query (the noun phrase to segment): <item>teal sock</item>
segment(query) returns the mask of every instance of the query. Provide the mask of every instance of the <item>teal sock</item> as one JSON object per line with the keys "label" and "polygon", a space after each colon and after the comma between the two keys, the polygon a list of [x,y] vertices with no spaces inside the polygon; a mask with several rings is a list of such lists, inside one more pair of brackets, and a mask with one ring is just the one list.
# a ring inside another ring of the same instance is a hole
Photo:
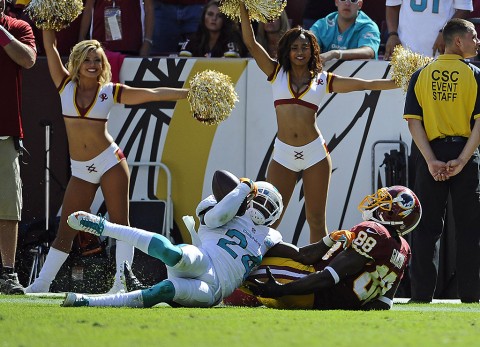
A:
{"label": "teal sock", "polygon": [[148,246],[148,254],[160,260],[169,266],[173,266],[181,260],[182,256],[182,252],[180,247],[173,245],[168,239],[161,235],[156,234],[152,238]]}
{"label": "teal sock", "polygon": [[147,289],[141,291],[143,299],[143,303],[145,308],[151,307],[159,303],[164,302],[170,302],[173,300],[175,293],[175,289],[172,283],[168,280],[164,280],[159,283]]}

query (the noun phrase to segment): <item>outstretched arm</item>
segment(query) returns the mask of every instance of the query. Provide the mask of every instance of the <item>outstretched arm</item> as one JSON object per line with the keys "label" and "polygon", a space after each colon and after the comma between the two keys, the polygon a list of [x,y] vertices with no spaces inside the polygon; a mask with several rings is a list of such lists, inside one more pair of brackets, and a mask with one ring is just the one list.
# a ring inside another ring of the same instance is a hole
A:
{"label": "outstretched arm", "polygon": [[127,86],[124,86],[124,89],[121,95],[121,104],[134,105],[148,102],[167,101],[175,101],[187,98],[188,93],[188,89],[182,88],[171,88],[167,87],[149,88],[139,88]]}
{"label": "outstretched arm", "polygon": [[347,249],[336,256],[329,265],[323,270],[315,272],[297,280],[284,284],[278,283],[269,273],[269,280],[263,284],[257,283],[257,285],[251,288],[256,295],[264,297],[278,297],[288,295],[299,295],[310,294],[320,289],[332,287],[347,276],[358,272],[363,268],[368,261],[368,259],[352,249]]}
{"label": "outstretched arm", "polygon": [[265,257],[277,257],[288,258],[303,264],[308,265],[313,264],[321,259],[331,247],[326,246],[322,240],[318,242],[299,248],[294,245],[289,243],[281,242],[273,247],[266,253]]}
{"label": "outstretched arm", "polygon": [[56,47],[56,41],[55,32],[52,30],[43,30],[43,37],[44,47],[47,58],[48,65],[51,77],[56,87],[58,88],[63,80],[68,74],[68,72],[62,63],[60,56]]}
{"label": "outstretched arm", "polygon": [[299,248],[292,244],[282,242],[276,245],[269,250],[266,255],[268,257],[279,257],[288,258],[306,265],[311,265],[319,262],[326,253],[338,242],[342,243],[343,248],[349,248],[355,237],[355,233],[347,230],[339,230],[331,233],[318,242]]}
{"label": "outstretched arm", "polygon": [[345,93],[354,91],[371,90],[386,90],[399,88],[392,79],[378,79],[368,80],[357,78],[348,77],[344,77],[336,75],[332,83],[332,91],[338,93]]}
{"label": "outstretched arm", "polygon": [[275,60],[271,58],[262,46],[256,41],[253,29],[250,20],[248,12],[243,2],[240,0],[240,13],[242,34],[243,40],[250,53],[255,60],[260,69],[268,76],[272,75],[274,72],[276,64]]}

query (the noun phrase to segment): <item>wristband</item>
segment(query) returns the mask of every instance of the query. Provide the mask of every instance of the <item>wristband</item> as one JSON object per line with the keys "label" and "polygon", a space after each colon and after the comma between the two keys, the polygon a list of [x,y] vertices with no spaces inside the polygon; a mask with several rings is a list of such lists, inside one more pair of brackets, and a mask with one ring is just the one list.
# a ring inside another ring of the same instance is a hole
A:
{"label": "wristband", "polygon": [[249,186],[250,190],[251,189],[254,187],[254,183],[251,179],[247,178],[240,178],[240,183],[243,183]]}
{"label": "wristband", "polygon": [[148,38],[144,38],[143,41],[146,42],[147,42],[151,45],[153,45],[153,40]]}
{"label": "wristband", "polygon": [[326,236],[322,238],[324,239],[322,239],[325,245],[329,247],[332,247],[335,243],[329,236],[329,235]]}
{"label": "wristband", "polygon": [[398,33],[399,32],[393,31],[388,33],[388,37],[393,36],[399,36]]}
{"label": "wristband", "polygon": [[323,269],[326,270],[330,273],[334,280],[335,284],[337,284],[340,280],[340,279],[337,273],[332,267],[328,266]]}
{"label": "wristband", "polygon": [[339,55],[338,60],[341,60],[343,55],[343,54],[342,50],[338,50]]}
{"label": "wristband", "polygon": [[14,36],[9,33],[1,24],[0,27],[0,46],[4,47],[5,46],[9,44],[14,38]]}

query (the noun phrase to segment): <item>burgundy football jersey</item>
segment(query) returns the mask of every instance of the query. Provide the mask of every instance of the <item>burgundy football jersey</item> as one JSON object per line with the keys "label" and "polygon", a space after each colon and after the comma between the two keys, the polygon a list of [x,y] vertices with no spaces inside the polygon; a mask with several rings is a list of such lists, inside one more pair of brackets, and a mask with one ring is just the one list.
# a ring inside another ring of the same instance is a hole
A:
{"label": "burgundy football jersey", "polygon": [[[386,293],[390,288],[398,286],[411,255],[410,248],[406,240],[400,237],[400,242],[391,236],[388,230],[382,225],[375,222],[367,221],[354,226],[350,231],[355,232],[356,236],[351,248],[369,260],[363,271],[354,275],[346,277],[333,287],[320,290],[315,293],[314,309],[356,309]],[[341,247],[326,254],[323,261],[315,265],[317,271],[325,268],[335,256],[341,251]]]}

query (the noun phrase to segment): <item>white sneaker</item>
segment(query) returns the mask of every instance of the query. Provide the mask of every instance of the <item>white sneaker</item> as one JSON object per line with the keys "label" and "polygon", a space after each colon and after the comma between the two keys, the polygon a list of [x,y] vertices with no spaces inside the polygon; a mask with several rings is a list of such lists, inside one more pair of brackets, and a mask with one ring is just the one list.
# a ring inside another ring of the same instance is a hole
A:
{"label": "white sneaker", "polygon": [[82,294],[78,294],[69,292],[70,293],[67,293],[63,302],[60,306],[67,307],[72,307],[89,306],[88,296]]}
{"label": "white sneaker", "polygon": [[72,229],[87,232],[98,236],[102,235],[104,227],[105,219],[104,217],[99,216],[82,211],[78,211],[69,215],[67,219],[67,223]]}
{"label": "white sneaker", "polygon": [[51,284],[45,281],[36,279],[32,284],[25,288],[25,293],[48,293],[49,291],[50,285]]}

